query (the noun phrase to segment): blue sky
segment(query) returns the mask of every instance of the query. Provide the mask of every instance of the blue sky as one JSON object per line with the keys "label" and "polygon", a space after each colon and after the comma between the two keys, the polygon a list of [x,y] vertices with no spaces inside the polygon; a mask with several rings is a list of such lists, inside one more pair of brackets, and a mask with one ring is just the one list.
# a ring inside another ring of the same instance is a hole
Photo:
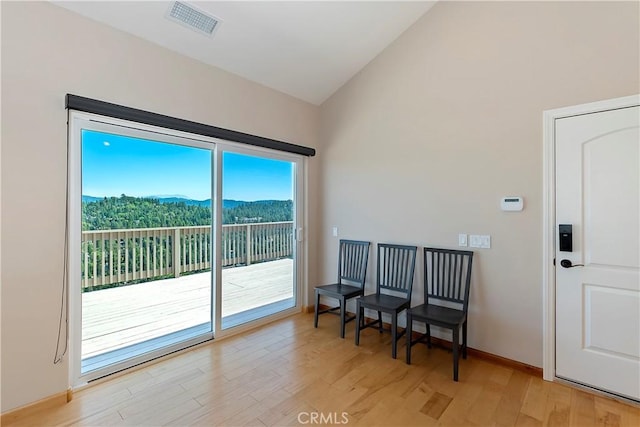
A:
{"label": "blue sky", "polygon": [[[163,143],[87,130],[82,130],[82,175],[83,195],[102,197],[126,195],[137,197],[150,196],[177,196],[200,200],[211,199],[211,154],[209,150]],[[223,157],[223,199],[250,201],[271,199],[276,200],[285,200],[292,199],[292,164],[288,162],[230,153],[225,153]]]}
{"label": "blue sky", "polygon": [[225,152],[223,156],[223,199],[248,201],[263,200],[288,200],[293,199],[293,166],[290,162]]}

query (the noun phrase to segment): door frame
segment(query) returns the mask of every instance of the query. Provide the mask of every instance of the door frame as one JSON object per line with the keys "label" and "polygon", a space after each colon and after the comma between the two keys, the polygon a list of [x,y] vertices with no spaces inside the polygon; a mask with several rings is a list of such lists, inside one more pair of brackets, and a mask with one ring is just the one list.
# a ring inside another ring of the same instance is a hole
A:
{"label": "door frame", "polygon": [[543,380],[552,381],[556,380],[555,353],[555,344],[556,340],[555,331],[555,290],[556,290],[554,261],[556,240],[555,219],[555,149],[556,145],[555,134],[555,120],[575,116],[631,107],[640,105],[640,94],[543,111],[543,224],[542,267],[543,275],[542,279],[543,315]]}

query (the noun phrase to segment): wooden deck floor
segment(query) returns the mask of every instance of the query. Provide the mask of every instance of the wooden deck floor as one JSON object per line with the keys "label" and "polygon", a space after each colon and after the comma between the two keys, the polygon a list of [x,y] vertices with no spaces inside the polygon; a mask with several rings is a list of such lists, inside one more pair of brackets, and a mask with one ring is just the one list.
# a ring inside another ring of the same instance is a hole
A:
{"label": "wooden deck floor", "polygon": [[[210,321],[211,273],[207,272],[170,279],[84,293],[82,297],[83,322],[82,335],[82,351],[83,359],[178,331]],[[293,297],[292,279],[293,275],[293,266],[291,258],[247,266],[226,268],[222,272],[222,317],[229,316],[267,304]]]}

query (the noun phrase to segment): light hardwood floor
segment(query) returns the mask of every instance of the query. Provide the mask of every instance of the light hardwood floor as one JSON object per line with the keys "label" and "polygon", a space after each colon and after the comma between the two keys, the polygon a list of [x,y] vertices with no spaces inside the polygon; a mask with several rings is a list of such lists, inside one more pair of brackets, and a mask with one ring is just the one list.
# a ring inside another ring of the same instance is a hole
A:
{"label": "light hardwood floor", "polygon": [[89,387],[74,394],[74,399],[65,406],[34,413],[5,425],[18,426],[43,426],[66,425],[97,426],[111,425],[234,426],[310,425],[311,412],[346,425],[428,426],[432,425],[453,426],[636,426],[640,425],[640,409],[563,385],[544,381],[539,377],[473,357],[461,361],[459,383],[451,380],[451,354],[445,350],[418,345],[414,349],[411,367],[405,364],[403,340],[397,361],[390,357],[390,336],[371,329],[362,331],[360,347],[354,346],[353,323],[349,323],[346,340],[339,339],[338,317],[321,315],[319,328],[314,330],[312,314],[300,314],[243,334],[199,347],[180,355]]}

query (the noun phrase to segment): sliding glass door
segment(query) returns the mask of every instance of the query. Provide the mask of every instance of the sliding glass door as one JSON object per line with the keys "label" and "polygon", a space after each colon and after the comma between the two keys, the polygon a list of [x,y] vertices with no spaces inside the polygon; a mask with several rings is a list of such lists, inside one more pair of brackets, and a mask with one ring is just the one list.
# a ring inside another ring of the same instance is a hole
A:
{"label": "sliding glass door", "polygon": [[212,337],[212,176],[214,145],[186,138],[90,120],[76,119],[74,147],[79,163],[79,199],[75,210],[80,216],[78,246],[72,255],[78,263],[75,273],[78,304],[76,351],[79,362],[79,377],[90,380]]}
{"label": "sliding glass door", "polygon": [[289,309],[296,306],[296,218],[296,172],[298,168],[295,160],[256,153],[249,154],[231,151],[222,151],[222,226],[221,243],[222,329],[230,328]]}
{"label": "sliding glass door", "polygon": [[69,132],[69,235],[68,260],[72,368],[71,383],[75,386],[213,338],[214,334],[232,334],[246,326],[299,311],[298,289],[302,242],[303,161],[301,156],[256,148],[246,148],[239,144],[85,113],[71,112]]}

